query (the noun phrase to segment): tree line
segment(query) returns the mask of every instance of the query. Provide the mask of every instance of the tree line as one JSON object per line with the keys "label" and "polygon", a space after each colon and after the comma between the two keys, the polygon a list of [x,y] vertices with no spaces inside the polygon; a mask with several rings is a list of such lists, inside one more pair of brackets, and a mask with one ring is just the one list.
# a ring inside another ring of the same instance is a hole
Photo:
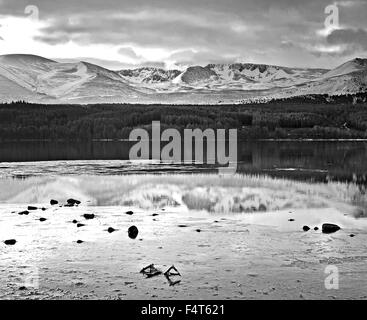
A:
{"label": "tree line", "polygon": [[128,104],[71,105],[49,105],[33,104],[21,101],[0,105],[0,140],[48,139],[59,140],[127,139],[134,128],[143,128],[149,131],[151,127],[152,121],[160,121],[162,130],[166,128],[175,128],[182,132],[186,128],[198,128],[204,130],[208,128],[219,129],[238,129],[239,139],[298,138],[367,138],[367,104],[366,94],[329,97],[325,95],[300,97],[270,101],[266,103],[241,104],[235,105],[150,105]]}

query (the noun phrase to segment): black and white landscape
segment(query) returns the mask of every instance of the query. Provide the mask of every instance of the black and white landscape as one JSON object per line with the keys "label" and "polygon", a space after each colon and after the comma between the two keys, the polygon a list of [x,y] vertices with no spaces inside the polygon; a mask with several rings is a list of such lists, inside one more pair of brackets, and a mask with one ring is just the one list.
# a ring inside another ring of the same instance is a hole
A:
{"label": "black and white landscape", "polygon": [[[141,299],[149,301],[157,299],[290,299],[367,299],[367,44],[367,2],[358,0],[339,1],[249,0],[220,1],[190,0],[110,0],[46,1],[0,0],[0,299]],[[211,138],[195,145],[185,140],[187,131],[205,133]],[[131,151],[138,141],[129,138],[134,130],[140,130],[141,152],[136,158]],[[229,168],[236,168],[231,174],[222,170],[221,151]],[[163,152],[169,144],[176,146],[168,153]],[[231,139],[230,132],[236,132],[236,139]],[[220,139],[221,129],[228,135]]]}

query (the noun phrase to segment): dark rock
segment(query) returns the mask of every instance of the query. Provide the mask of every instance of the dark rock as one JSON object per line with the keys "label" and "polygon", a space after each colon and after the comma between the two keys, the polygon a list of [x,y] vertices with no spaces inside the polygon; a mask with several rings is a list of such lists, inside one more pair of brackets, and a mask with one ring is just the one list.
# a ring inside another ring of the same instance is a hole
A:
{"label": "dark rock", "polygon": [[84,216],[83,214],[84,218],[88,220],[93,219],[95,218],[95,214],[84,214]]}
{"label": "dark rock", "polygon": [[20,287],[19,288],[20,291],[28,290],[25,286],[22,286]]}
{"label": "dark rock", "polygon": [[338,225],[327,223],[322,225],[322,232],[328,234],[333,233],[341,229],[340,228]]}
{"label": "dark rock", "polygon": [[131,226],[128,230],[128,236],[132,239],[136,239],[138,235],[139,232],[137,227],[135,226]]}
{"label": "dark rock", "polygon": [[153,213],[152,215],[153,217],[158,216],[160,215],[157,213]]}
{"label": "dark rock", "polygon": [[303,226],[303,231],[307,232],[308,231],[311,229],[307,226]]}
{"label": "dark rock", "polygon": [[355,235],[354,234],[350,234],[350,237],[355,237]]}
{"label": "dark rock", "polygon": [[320,229],[317,227],[315,227],[314,230],[317,231]]}
{"label": "dark rock", "polygon": [[129,215],[133,215],[134,214],[133,211],[127,211],[126,214]]}
{"label": "dark rock", "polygon": [[117,230],[111,227],[110,227],[106,230],[110,233],[112,233],[116,231]]}
{"label": "dark rock", "polygon": [[71,222],[75,224],[79,222],[78,221],[74,219],[74,220]]}
{"label": "dark rock", "polygon": [[52,205],[57,205],[58,203],[58,201],[56,200],[51,200],[50,203]]}
{"label": "dark rock", "polygon": [[80,244],[84,242],[85,241],[79,240],[77,240],[77,243]]}
{"label": "dark rock", "polygon": [[3,242],[7,245],[15,245],[16,244],[16,240],[14,239],[8,239],[10,240],[6,240]]}
{"label": "dark rock", "polygon": [[82,203],[78,200],[72,199],[73,198],[67,200],[67,204],[72,205],[78,205]]}
{"label": "dark rock", "polygon": [[38,210],[38,208],[33,206],[28,206],[28,210],[31,211]]}
{"label": "dark rock", "polygon": [[202,231],[199,229],[195,229],[197,230],[195,231],[200,233]]}
{"label": "dark rock", "polygon": [[189,227],[186,225],[178,225],[178,227],[183,228]]}
{"label": "dark rock", "polygon": [[84,224],[80,223],[78,223],[77,225],[78,229],[80,227],[86,226]]}
{"label": "dark rock", "polygon": [[292,219],[287,220],[290,222],[294,222],[296,220]]}
{"label": "dark rock", "polygon": [[18,215],[28,215],[29,213],[29,211],[21,211],[23,212],[19,212]]}
{"label": "dark rock", "polygon": [[41,222],[43,222],[47,220],[47,219],[42,217],[38,220]]}
{"label": "dark rock", "polygon": [[45,209],[44,207],[40,210],[45,211],[46,211],[46,207]]}

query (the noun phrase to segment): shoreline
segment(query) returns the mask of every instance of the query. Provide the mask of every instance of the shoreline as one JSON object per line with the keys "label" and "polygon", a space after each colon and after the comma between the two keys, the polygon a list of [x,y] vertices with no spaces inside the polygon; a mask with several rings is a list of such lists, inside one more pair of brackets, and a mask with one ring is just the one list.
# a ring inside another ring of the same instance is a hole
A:
{"label": "shoreline", "polygon": [[[3,257],[0,265],[3,299],[205,299],[367,299],[367,249],[367,221],[345,216],[335,209],[309,209],[249,214],[235,214],[227,215],[188,211],[151,210],[135,211],[131,217],[124,214],[126,207],[100,207],[50,208],[43,212],[35,211],[26,216],[9,213],[21,209],[22,205],[0,205],[1,237],[15,237],[19,242],[14,246],[0,246]],[[180,284],[171,287],[163,275],[147,279],[138,271],[153,262],[162,272],[173,264],[182,275]],[[21,290],[19,281],[27,269],[36,266],[39,271],[39,291],[28,288]],[[337,265],[340,272],[340,290],[326,290],[324,286],[326,265]],[[324,222],[338,223],[343,229],[334,234],[328,235],[311,230],[307,232],[302,231],[302,225],[306,223],[311,227],[318,226]],[[127,228],[135,224],[139,229],[138,239],[134,240],[128,239]],[[86,213],[96,213],[96,219],[86,221],[80,216]],[[70,221],[76,218],[86,225],[82,228],[76,228]],[[104,231],[112,225],[118,230],[111,234]],[[42,215],[48,220],[42,223],[35,219]],[[80,245],[75,242],[79,239],[84,240]],[[355,232],[354,238],[348,236]]]}

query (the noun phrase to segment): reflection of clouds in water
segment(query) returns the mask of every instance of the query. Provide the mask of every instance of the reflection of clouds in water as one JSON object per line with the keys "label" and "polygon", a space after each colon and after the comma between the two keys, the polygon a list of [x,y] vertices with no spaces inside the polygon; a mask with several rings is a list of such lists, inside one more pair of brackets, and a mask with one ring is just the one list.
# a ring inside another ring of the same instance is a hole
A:
{"label": "reflection of clouds in water", "polygon": [[157,209],[167,207],[221,213],[247,213],[271,211],[294,209],[321,208],[333,207],[342,212],[362,216],[366,215],[364,208],[367,201],[366,196],[353,184],[334,183],[322,184],[298,182],[266,177],[239,175],[228,177],[220,177],[214,174],[167,175],[141,175],[109,176],[92,176],[54,177],[48,178],[36,177],[23,180],[9,179],[0,179],[0,201],[8,203],[48,203],[52,198],[64,202],[69,198],[75,198],[80,200],[88,206],[124,206],[145,209]]}

